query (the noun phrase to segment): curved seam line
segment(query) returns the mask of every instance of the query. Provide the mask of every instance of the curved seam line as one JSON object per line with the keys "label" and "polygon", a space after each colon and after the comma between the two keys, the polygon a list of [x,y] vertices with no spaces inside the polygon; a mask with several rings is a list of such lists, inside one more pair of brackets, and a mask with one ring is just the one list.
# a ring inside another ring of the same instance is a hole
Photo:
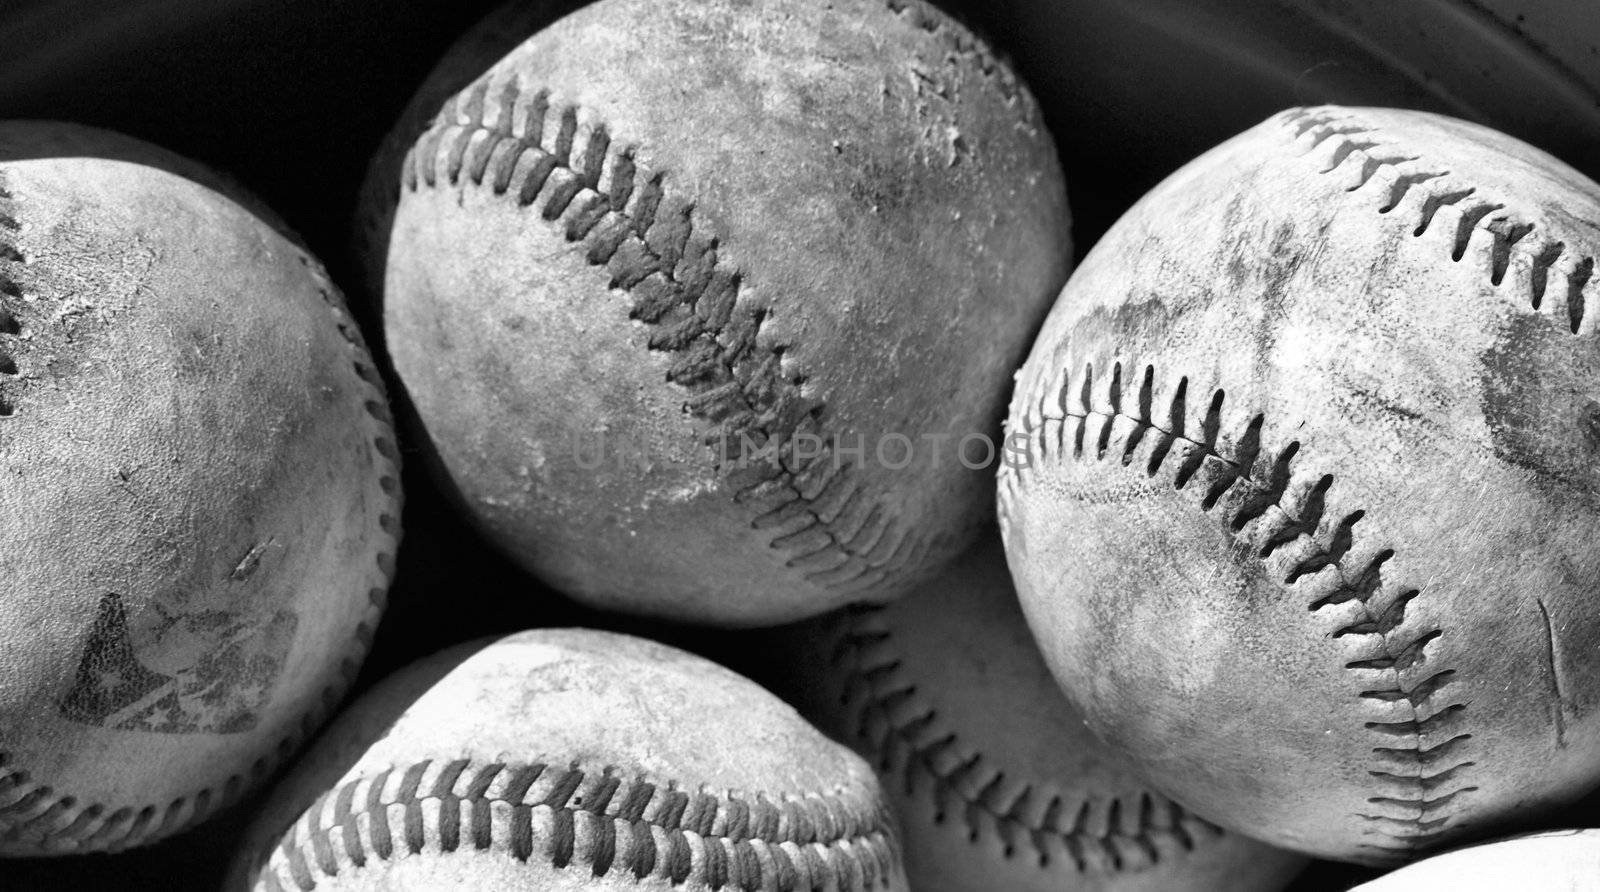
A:
{"label": "curved seam line", "polygon": [[[1347,167],[1358,156],[1362,166],[1359,182],[1344,191],[1354,194],[1375,181],[1379,170],[1389,169],[1395,172],[1387,202],[1377,213],[1384,215],[1398,208],[1414,187],[1424,194],[1420,219],[1411,234],[1418,238],[1428,231],[1442,207],[1456,207],[1460,210],[1452,260],[1458,263],[1473,246],[1475,232],[1488,234],[1487,245],[1479,238],[1477,252],[1490,260],[1490,285],[1498,289],[1511,272],[1513,258],[1524,260],[1528,270],[1528,305],[1537,315],[1549,316],[1558,308],[1550,293],[1558,287],[1557,277],[1565,277],[1564,308],[1571,335],[1588,334],[1593,328],[1585,294],[1595,281],[1596,256],[1580,247],[1544,234],[1547,227],[1478,192],[1478,187],[1460,180],[1447,170],[1427,170],[1404,174],[1400,166],[1423,162],[1418,155],[1379,156],[1374,150],[1399,147],[1379,140],[1380,130],[1362,122],[1357,115],[1339,115],[1329,107],[1295,109],[1279,114],[1279,123],[1296,144],[1309,142],[1301,156],[1308,156],[1326,142],[1331,144],[1330,163],[1319,171],[1326,176]],[[1557,267],[1566,258],[1566,269]]]}
{"label": "curved seam line", "polygon": [[[753,503],[752,531],[772,530],[768,548],[790,555],[784,565],[825,590],[866,592],[921,560],[931,545],[919,529],[902,530],[879,498],[864,506],[850,465],[839,461],[832,438],[822,438],[822,452],[801,466],[793,457],[794,434],[816,435],[824,406],[804,397],[805,374],[783,374],[784,345],[763,350],[757,342],[770,310],[740,308],[742,271],[719,255],[719,236],[697,221],[693,204],[675,201],[662,185],[665,175],[636,167],[633,146],[618,146],[603,123],[591,122],[576,106],[553,104],[548,88],[525,94],[518,75],[503,83],[489,108],[493,71],[448,100],[407,154],[402,173],[402,193],[440,185],[489,184],[495,195],[514,194],[518,205],[536,208],[546,221],[564,227],[568,242],[583,242],[586,263],[612,272],[610,287],[632,299],[631,318],[652,328],[648,348],[675,356],[666,380],[688,392],[684,411],[718,427],[705,441],[724,464],[747,464],[746,446],[771,462],[763,479],[735,491],[735,503]],[[737,438],[740,460],[729,462],[730,447]]]}
{"label": "curved seam line", "polygon": [[[986,815],[1000,827],[1019,829],[1039,857],[1043,869],[1050,853],[1042,845],[1043,838],[1058,838],[1072,856],[1077,872],[1086,872],[1089,864],[1079,849],[1085,840],[1097,846],[1114,872],[1125,872],[1124,859],[1114,842],[1124,840],[1146,853],[1152,865],[1161,859],[1154,838],[1159,835],[1173,836],[1186,851],[1194,849],[1195,836],[1177,822],[1190,818],[1205,830],[1221,836],[1223,831],[1161,796],[1149,792],[1139,797],[1137,832],[1124,832],[1119,825],[1125,799],[1118,797],[1110,800],[1111,815],[1104,835],[1080,829],[1085,811],[1107,801],[1084,797],[1070,828],[1031,824],[1013,812],[1033,793],[1035,783],[1026,783],[1008,811],[998,811],[980,796],[970,796],[962,790],[958,781],[977,769],[985,757],[980,751],[953,772],[940,772],[928,752],[953,746],[960,737],[953,731],[939,737],[936,746],[919,746],[907,729],[931,721],[936,709],[924,703],[919,706],[917,718],[902,723],[893,721],[889,697],[911,695],[916,684],[905,679],[900,659],[881,659],[875,667],[865,666],[865,648],[893,640],[893,632],[886,627],[873,633],[861,632],[858,620],[864,615],[880,613],[881,607],[861,605],[850,609],[843,621],[847,629],[833,664],[844,668],[846,694],[854,690],[866,691],[861,710],[863,720],[868,711],[877,712],[886,729],[884,744],[897,742],[906,749],[905,772],[921,771],[934,782],[933,799],[936,807],[942,806],[940,791],[952,792],[964,807],[961,817],[974,840],[980,830],[972,811]],[[1157,826],[1150,821],[1151,803],[1159,801],[1173,812],[1175,823],[1171,828]],[[878,679],[891,672],[898,683],[890,693],[881,695]],[[875,747],[880,764],[887,766],[891,753],[888,745]],[[1000,831],[1009,851],[1017,833]],[[1052,797],[1052,808],[1062,801],[1059,794]],[[860,728],[855,735],[864,740],[869,736]],[[991,784],[1004,773],[995,772]]]}
{"label": "curved seam line", "polygon": [[[1041,460],[1039,432],[1052,420],[1062,425],[1056,456],[1067,453],[1066,420],[1080,421],[1071,457],[1083,460],[1091,415],[1105,419],[1091,460],[1103,463],[1117,418],[1136,426],[1122,445],[1122,465],[1129,464],[1151,430],[1160,436],[1144,473],[1151,478],[1168,466],[1175,444],[1193,448],[1179,464],[1174,488],[1186,489],[1210,460],[1226,469],[1211,480],[1201,510],[1209,512],[1241,481],[1259,497],[1240,504],[1230,518],[1230,538],[1237,539],[1248,526],[1258,526],[1250,537],[1267,539],[1262,561],[1276,550],[1307,539],[1313,550],[1299,558],[1282,585],[1291,589],[1331,568],[1340,579],[1334,589],[1309,605],[1312,611],[1348,600],[1359,600],[1365,619],[1345,626],[1330,635],[1377,635],[1381,658],[1347,664],[1348,671],[1370,668],[1359,664],[1386,662],[1394,677],[1393,687],[1365,692],[1358,699],[1389,703],[1408,701],[1411,719],[1399,722],[1367,722],[1367,731],[1410,738],[1410,747],[1373,747],[1373,753],[1416,767],[1416,774],[1398,775],[1369,770],[1369,776],[1417,788],[1412,796],[1368,798],[1369,804],[1416,809],[1409,819],[1359,813],[1371,831],[1400,841],[1400,847],[1361,843],[1360,847],[1390,853],[1409,853],[1442,835],[1452,816],[1430,819],[1429,815],[1477,787],[1460,787],[1443,796],[1429,798],[1435,789],[1475,763],[1464,762],[1430,775],[1427,768],[1472,735],[1456,735],[1430,748],[1425,743],[1434,726],[1459,717],[1466,705],[1455,703],[1422,716],[1421,709],[1455,674],[1445,669],[1406,689],[1400,673],[1425,661],[1424,648],[1443,634],[1439,629],[1423,631],[1396,652],[1388,635],[1404,623],[1404,607],[1417,592],[1403,592],[1391,598],[1384,610],[1375,614],[1368,603],[1382,588],[1380,569],[1393,552],[1381,552],[1351,583],[1344,567],[1351,528],[1366,512],[1356,510],[1331,526],[1325,524],[1320,503],[1298,516],[1285,503],[1294,478],[1292,462],[1299,449],[1297,441],[1279,452],[1272,464],[1273,478],[1266,481],[1254,473],[1260,448],[1248,439],[1258,431],[1263,417],[1257,414],[1238,443],[1245,444],[1239,457],[1230,460],[1219,453],[1223,391],[1214,392],[1202,441],[1183,435],[1187,378],[1173,396],[1171,431],[1157,426],[1153,419],[1127,413],[1122,363],[1115,363],[1108,390],[1112,408],[1109,412],[1086,406],[1077,414],[1063,407],[1060,418],[1042,410],[1052,392],[1065,400],[1072,381],[1065,369],[1040,381],[1060,381],[1058,386],[1042,386],[1029,404],[1041,407],[1037,424],[1029,412],[1020,419],[1029,457]],[[1032,460],[1023,469],[1002,465],[1001,515],[1009,521],[1007,507],[1015,486],[1034,465]],[[1094,384],[1093,367],[1085,366],[1082,403],[1088,403]],[[1329,475],[1320,489],[1313,485],[1300,497],[1320,500],[1333,479]],[[1146,366],[1143,390],[1148,393],[1154,377],[1154,366]]]}
{"label": "curved seam line", "polygon": [[[582,862],[599,878],[625,868],[637,881],[655,875],[678,885],[697,878],[713,889],[760,890],[772,878],[779,892],[801,890],[802,873],[812,884],[823,875],[847,890],[889,885],[896,856],[893,829],[881,811],[849,802],[843,787],[826,794],[739,797],[732,794],[687,793],[672,782],[662,785],[637,777],[625,781],[613,768],[596,773],[576,766],[556,770],[545,763],[476,765],[466,759],[428,760],[345,781],[318,798],[257,861],[256,880],[271,890],[285,889],[283,870],[298,889],[311,892],[321,877],[335,876],[347,866],[363,868],[370,856],[388,862],[400,847],[416,856],[434,842],[444,855],[468,846],[482,852],[504,843],[510,856],[524,863],[535,855],[535,840],[545,840],[544,857],[557,870]],[[389,809],[402,807],[398,842]],[[537,826],[533,816],[543,808],[550,818],[549,827]],[[702,842],[701,858],[693,858],[691,840]],[[497,821],[493,805],[507,806]],[[439,803],[437,811],[424,810],[423,803]],[[650,830],[662,833],[664,847]],[[463,820],[461,806],[471,809]]]}

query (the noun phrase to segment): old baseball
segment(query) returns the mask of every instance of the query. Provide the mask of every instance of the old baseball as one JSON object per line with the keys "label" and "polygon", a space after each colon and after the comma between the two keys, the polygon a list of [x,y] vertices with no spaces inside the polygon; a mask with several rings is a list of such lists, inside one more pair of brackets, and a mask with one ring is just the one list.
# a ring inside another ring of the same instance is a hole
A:
{"label": "old baseball", "polygon": [[1528,889],[1543,892],[1595,892],[1600,889],[1600,829],[1545,831],[1464,848],[1423,860],[1355,888],[1352,892],[1502,892],[1509,889]]}
{"label": "old baseball", "polygon": [[793,646],[802,666],[831,657],[815,671],[797,670],[803,712],[872,762],[901,822],[907,876],[917,892],[1060,892],[1179,892],[1277,890],[1303,866],[1304,859],[1224,831],[1148,788],[1120,755],[1094,738],[1052,679],[1024,621],[998,539],[981,544],[940,578],[892,605],[857,607],[802,627]]}
{"label": "old baseball", "polygon": [[1027,91],[978,39],[921,0],[600,1],[542,30],[445,103],[407,156],[388,244],[384,297],[387,343],[446,478],[491,537],[549,582],[592,605],[688,620],[742,625],[811,616],[861,597],[894,598],[970,541],[991,511],[987,435],[1002,413],[1006,380],[1064,275],[1069,252],[1064,188],[1050,138]]}
{"label": "old baseball", "polygon": [[1304,852],[1376,864],[1409,858],[1575,798],[1600,781],[1600,613],[1593,607],[1600,566],[1600,353],[1597,349],[1595,255],[1600,249],[1600,188],[1544,152],[1475,124],[1408,111],[1323,107],[1286,110],[1198,159],[1161,184],[1115,225],[1064,291],[1020,375],[1010,416],[999,508],[1020,599],[1052,669],[1098,735],[1130,753],[1159,790],[1225,825]]}
{"label": "old baseball", "polygon": [[494,889],[603,890],[747,889],[768,892],[901,890],[906,888],[892,820],[869,768],[850,751],[828,740],[775,697],[726,668],[663,645],[613,633],[564,629],[533,631],[455,647],[403,670],[367,694],[338,720],[272,796],[242,849],[230,887],[264,890]]}
{"label": "old baseball", "polygon": [[270,224],[206,183],[218,182],[192,164],[127,138],[66,124],[0,124],[0,600],[0,855],[55,854],[137,846],[184,828],[257,783],[317,727],[356,670],[382,606],[398,530],[398,478],[384,394],[359,336],[316,261]]}

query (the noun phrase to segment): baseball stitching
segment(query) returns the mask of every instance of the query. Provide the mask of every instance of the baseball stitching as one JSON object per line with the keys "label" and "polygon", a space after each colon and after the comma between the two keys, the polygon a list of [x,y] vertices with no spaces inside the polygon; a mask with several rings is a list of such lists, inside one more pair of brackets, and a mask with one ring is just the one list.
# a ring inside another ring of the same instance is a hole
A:
{"label": "baseball stitching", "polygon": [[489,851],[524,863],[536,857],[561,870],[583,865],[596,878],[612,875],[634,881],[654,877],[679,887],[687,883],[752,892],[798,892],[817,889],[862,890],[889,886],[898,857],[892,825],[882,808],[844,793],[772,796],[683,791],[675,781],[660,785],[640,776],[624,777],[609,768],[599,772],[542,763],[474,765],[470,759],[425,760],[345,782],[320,796],[264,858],[265,870],[255,882],[270,892],[294,889],[311,892],[323,879],[379,861],[470,850]]}
{"label": "baseball stitching", "polygon": [[1421,216],[1411,234],[1419,238],[1429,229],[1442,206],[1456,206],[1460,213],[1451,260],[1460,261],[1469,249],[1474,231],[1488,233],[1492,286],[1501,286],[1514,258],[1523,260],[1529,268],[1529,304],[1534,311],[1556,312],[1544,306],[1551,286],[1551,272],[1566,283],[1559,298],[1571,334],[1581,333],[1586,314],[1585,290],[1595,274],[1595,255],[1579,252],[1564,242],[1545,235],[1534,222],[1523,219],[1500,203],[1445,170],[1429,169],[1419,156],[1408,154],[1382,139],[1378,129],[1362,124],[1351,114],[1338,115],[1328,109],[1295,109],[1281,114],[1279,120],[1308,155],[1332,139],[1332,152],[1322,173],[1329,174],[1359,160],[1359,181],[1346,189],[1353,193],[1375,181],[1380,170],[1391,170],[1388,199],[1378,212],[1385,215],[1396,209],[1412,187],[1420,187],[1424,193]]}
{"label": "baseball stitching", "polygon": [[[1367,773],[1386,786],[1384,795],[1367,798],[1373,810],[1359,815],[1378,834],[1400,843],[1365,843],[1364,847],[1392,854],[1409,853],[1443,832],[1452,817],[1447,810],[1459,797],[1478,789],[1458,783],[1472,761],[1457,761],[1458,751],[1472,736],[1462,732],[1464,703],[1435,704],[1433,697],[1453,680],[1454,671],[1429,667],[1425,648],[1443,634],[1438,628],[1403,630],[1406,606],[1419,592],[1383,586],[1382,569],[1394,552],[1385,549],[1361,566],[1350,560],[1355,528],[1366,512],[1356,509],[1331,524],[1325,514],[1326,497],[1335,480],[1328,474],[1311,481],[1293,470],[1300,443],[1292,441],[1267,462],[1258,438],[1264,418],[1257,414],[1234,439],[1221,437],[1224,391],[1213,392],[1199,432],[1188,432],[1187,379],[1179,380],[1165,425],[1157,422],[1152,404],[1155,370],[1147,365],[1131,401],[1120,362],[1097,390],[1093,366],[1086,366],[1080,383],[1064,373],[1037,403],[1039,424],[1023,423],[1032,459],[1042,460],[1053,453],[1059,460],[1104,461],[1110,458],[1151,478],[1171,478],[1173,489],[1201,493],[1199,507],[1208,513],[1222,503],[1228,531],[1262,562],[1281,550],[1291,558],[1281,584],[1313,589],[1309,611],[1354,600],[1362,604],[1362,619],[1330,631],[1330,637],[1365,636],[1370,648],[1365,658],[1346,663],[1347,670],[1383,672],[1386,680],[1359,696],[1376,705],[1409,704],[1409,718],[1370,720],[1364,727],[1384,742],[1371,750],[1383,766]],[[1014,493],[1015,478],[1006,477],[1006,492]]]}
{"label": "baseball stitching", "polygon": [[892,643],[894,635],[879,606],[850,607],[837,621],[842,628],[832,655],[833,666],[843,675],[842,704],[856,703],[858,723],[853,735],[871,751],[881,772],[900,771],[907,796],[925,779],[936,808],[935,824],[942,824],[951,816],[959,816],[973,844],[989,833],[1001,841],[1006,859],[1027,848],[1041,871],[1063,862],[1079,873],[1137,871],[1155,866],[1172,847],[1187,851],[1224,835],[1220,829],[1153,792],[1107,798],[1081,797],[1072,802],[1052,793],[1039,819],[1029,817],[1042,794],[1032,782],[1023,782],[1010,798],[1002,790],[1009,772],[992,764],[980,751],[961,758],[958,732],[940,722],[938,709],[919,694],[917,680],[908,676]]}
{"label": "baseball stitching", "polygon": [[[364,407],[370,422],[379,429],[371,441],[382,467],[377,484],[389,501],[376,520],[386,545],[377,553],[366,613],[356,628],[348,655],[340,662],[337,677],[322,689],[318,701],[269,753],[257,758],[248,771],[231,774],[224,783],[161,803],[112,808],[104,803],[81,803],[80,798],[33,780],[11,755],[0,749],[0,843],[26,842],[44,851],[67,852],[97,847],[113,851],[164,837],[187,827],[237,798],[248,786],[263,781],[320,727],[324,719],[333,712],[358,672],[381,614],[394,570],[394,552],[398,543],[401,502],[398,452],[395,446],[383,383],[370,363],[360,334],[319,267],[301,252],[299,261],[318,282],[318,290],[349,350],[353,372],[371,391]],[[29,263],[15,244],[13,234],[21,229],[16,216],[17,199],[0,183],[0,199],[9,207],[0,216],[0,264]],[[0,314],[0,336],[8,340],[22,332],[22,321],[8,305]],[[14,277],[0,273],[0,294],[14,298],[22,295]],[[15,407],[8,399],[6,415]]]}
{"label": "baseball stitching", "polygon": [[956,21],[954,17],[919,0],[887,0],[886,5],[889,11],[905,20],[908,24],[944,44],[950,53],[969,60],[982,76],[997,85],[1007,105],[1023,104],[1026,116],[1032,124],[1037,115],[1037,109],[1028,93],[1005,64],[999,60],[985,43]]}
{"label": "baseball stitching", "polygon": [[[13,392],[13,385],[24,384],[25,378],[18,364],[18,350],[27,348],[16,312],[24,306],[21,286],[8,270],[27,262],[14,240],[21,227],[14,213],[14,198],[5,180],[0,177],[0,345],[0,375],[5,383],[4,392],[0,392],[0,418],[8,417],[15,413],[17,399]],[[4,755],[0,752],[0,769],[4,764]]]}
{"label": "baseball stitching", "polygon": [[[1157,425],[1151,408],[1154,368],[1146,365],[1135,399],[1126,399],[1122,364],[1114,364],[1108,388],[1096,393],[1092,366],[1086,366],[1076,395],[1067,369],[1041,379],[1021,424],[1031,458],[1102,460],[1110,453],[1126,467],[1140,461],[1149,478],[1177,463],[1172,485],[1181,491],[1198,478],[1202,510],[1209,511],[1232,489],[1244,492],[1227,500],[1231,534],[1253,545],[1260,560],[1287,546],[1296,559],[1282,582],[1287,587],[1317,582],[1310,611],[1355,600],[1363,606],[1360,620],[1332,631],[1332,637],[1363,636],[1374,642],[1369,658],[1347,663],[1347,670],[1384,672],[1389,680],[1359,696],[1376,705],[1408,704],[1409,719],[1365,722],[1365,728],[1385,741],[1372,749],[1381,766],[1367,771],[1391,794],[1368,797],[1371,811],[1356,815],[1386,841],[1361,844],[1378,855],[1403,858],[1431,845],[1451,829],[1455,805],[1478,788],[1464,783],[1464,774],[1476,764],[1461,753],[1473,736],[1464,730],[1466,705],[1438,695],[1454,680],[1455,670],[1428,665],[1427,647],[1444,634],[1440,628],[1404,630],[1406,605],[1421,592],[1384,585],[1382,568],[1395,554],[1383,549],[1360,567],[1349,563],[1354,527],[1366,513],[1356,509],[1332,524],[1324,524],[1323,510],[1332,475],[1313,481],[1294,478],[1293,461],[1300,443],[1288,443],[1267,468],[1259,465],[1262,416],[1257,415],[1232,442],[1232,455],[1223,455],[1220,431],[1224,391],[1216,390],[1198,436],[1185,435],[1187,378],[1179,381],[1166,429]],[[1462,206],[1451,260],[1460,261],[1472,245],[1473,232],[1487,232],[1491,284],[1500,287],[1515,258],[1528,266],[1532,310],[1564,317],[1570,332],[1585,335],[1585,291],[1593,278],[1594,256],[1569,250],[1448,172],[1409,166],[1421,160],[1377,139],[1376,129],[1326,110],[1294,109],[1279,116],[1307,155],[1334,139],[1325,174],[1359,162],[1359,181],[1346,190],[1353,193],[1378,179],[1378,171],[1391,170],[1389,198],[1377,213],[1390,214],[1414,187],[1422,191],[1421,217],[1411,234],[1421,237],[1444,205]],[[1028,478],[1007,465],[1001,468],[1000,520],[1008,525],[1009,503]]]}
{"label": "baseball stitching", "polygon": [[[953,54],[971,61],[984,77],[997,84],[1008,105],[1022,104],[1029,125],[1038,124],[1038,110],[1029,93],[1023,89],[1008,67],[1000,62],[985,44],[964,28],[951,26],[953,21],[948,14],[942,14],[915,0],[886,0],[885,8],[928,36],[943,42]],[[383,225],[391,225],[402,191],[400,181],[384,182],[380,179],[365,185],[355,239],[355,252],[361,255],[387,238],[387,232],[380,237],[375,233]],[[525,16],[501,23],[506,43],[510,45],[512,36],[531,37],[536,31],[540,16]],[[412,145],[432,124],[409,107],[396,129],[412,131],[405,134],[405,145]],[[370,287],[381,291],[382,281],[368,283]]]}
{"label": "baseball stitching", "polygon": [[485,185],[538,213],[569,241],[582,244],[587,262],[610,273],[609,287],[631,299],[630,318],[650,327],[649,349],[669,354],[674,359],[666,379],[686,391],[685,412],[714,425],[705,442],[721,457],[739,455],[743,444],[781,443],[782,462],[747,462],[743,467],[766,478],[737,491],[733,499],[756,514],[750,526],[811,583],[840,592],[863,592],[885,585],[924,557],[930,546],[922,534],[897,522],[881,501],[868,498],[851,465],[834,460],[834,438],[824,437],[822,454],[801,465],[793,459],[793,434],[820,436],[824,406],[803,394],[806,374],[784,371],[786,345],[763,348],[758,341],[769,310],[739,305],[743,274],[720,247],[718,233],[666,187],[667,175],[639,168],[633,147],[616,144],[605,125],[575,106],[553,103],[549,90],[526,91],[516,79],[494,88],[486,77],[450,99],[404,161],[403,188]]}

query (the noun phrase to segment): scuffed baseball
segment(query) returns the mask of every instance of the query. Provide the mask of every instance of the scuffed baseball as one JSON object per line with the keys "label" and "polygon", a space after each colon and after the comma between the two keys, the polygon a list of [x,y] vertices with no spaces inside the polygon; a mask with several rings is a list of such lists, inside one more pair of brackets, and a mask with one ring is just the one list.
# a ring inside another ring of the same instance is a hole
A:
{"label": "scuffed baseball", "polygon": [[390,676],[343,714],[272,796],[242,847],[228,887],[262,890],[476,889],[589,890],[760,889],[766,892],[906,890],[893,823],[870,769],[847,749],[826,739],[774,696],[719,665],[663,645],[627,636],[588,630],[537,630],[452,648]]}
{"label": "scuffed baseball", "polygon": [[1128,751],[1160,790],[1226,825],[1308,853],[1375,864],[1406,859],[1575,798],[1600,781],[1600,614],[1592,608],[1600,570],[1600,357],[1596,337],[1600,188],[1542,151],[1477,125],[1417,112],[1326,107],[1285,111],[1208,153],[1162,183],[1111,230],[1065,289],[1019,378],[1007,430],[1013,447],[1001,475],[1001,520],[1022,603],[1052,669],[1098,735]]}
{"label": "scuffed baseball", "polygon": [[388,345],[445,477],[490,536],[549,583],[592,605],[683,620],[747,625],[811,616],[860,598],[892,599],[970,542],[991,511],[987,435],[1002,411],[1006,380],[1065,274],[1069,250],[1063,183],[1051,139],[1028,92],[975,36],[920,0],[877,2],[600,0],[539,32],[442,105],[398,172],[400,195],[389,234],[383,304]]}
{"label": "scuffed baseball", "polygon": [[857,607],[798,628],[792,640],[795,694],[804,714],[872,762],[901,822],[907,876],[917,892],[1061,892],[1192,892],[1278,890],[1303,866],[1304,859],[1223,830],[1150,789],[1119,754],[1095,739],[1053,680],[1023,619],[997,537],[982,543],[940,578],[892,605]]}
{"label": "scuffed baseball", "polygon": [[398,469],[382,386],[338,294],[313,258],[195,165],[130,139],[71,125],[11,122],[0,125],[0,833],[0,855],[34,855],[117,849],[149,842],[190,825],[259,782],[317,728],[359,666],[383,603],[398,533]]}
{"label": "scuffed baseball", "polygon": [[1510,889],[1540,890],[1544,892],[1592,892],[1600,888],[1600,829],[1546,831],[1468,847],[1420,861],[1355,888],[1352,892],[1500,892]]}

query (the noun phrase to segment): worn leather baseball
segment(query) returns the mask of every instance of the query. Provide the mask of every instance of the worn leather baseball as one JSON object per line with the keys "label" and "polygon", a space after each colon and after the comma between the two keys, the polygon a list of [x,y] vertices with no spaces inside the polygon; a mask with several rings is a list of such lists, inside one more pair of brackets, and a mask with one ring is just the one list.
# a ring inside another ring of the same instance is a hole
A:
{"label": "worn leather baseball", "polygon": [[472,889],[583,890],[759,889],[765,892],[906,890],[894,826],[869,767],[807,724],[789,707],[745,678],[706,660],[650,641],[587,629],[535,630],[463,645],[414,664],[381,683],[342,715],[272,796],[242,848],[229,887],[263,890]]}
{"label": "worn leather baseball", "polygon": [[316,728],[356,670],[382,606],[398,531],[398,475],[383,389],[338,294],[312,258],[271,224],[205,183],[220,183],[189,163],[127,138],[67,125],[10,122],[0,126],[0,571],[0,855],[32,855],[115,849],[148,842],[192,824],[258,782]]}
{"label": "worn leather baseball", "polygon": [[591,605],[693,621],[748,625],[811,616],[861,597],[894,598],[972,539],[991,510],[983,440],[1003,412],[1005,381],[1064,276],[1069,251],[1063,183],[1050,138],[1027,91],[978,39],[920,0],[708,2],[601,0],[539,32],[445,104],[406,158],[387,252],[384,303],[388,346],[449,482],[492,538],[548,581]]}
{"label": "worn leather baseball", "polygon": [[856,607],[797,628],[793,641],[795,699],[807,716],[872,762],[901,821],[908,878],[917,892],[1060,891],[1132,892],[1281,889],[1305,859],[1222,830],[1150,789],[1120,755],[1094,738],[1051,677],[1018,606],[997,536],[958,561],[939,579],[892,605]]}
{"label": "worn leather baseball", "polygon": [[1415,112],[1325,107],[1285,111],[1215,149],[1164,181],[1115,225],[1064,291],[1020,376],[1011,412],[999,510],[1020,598],[1052,669],[1099,735],[1130,752],[1159,789],[1218,822],[1291,848],[1372,864],[1404,859],[1579,796],[1600,780],[1600,617],[1592,603],[1600,572],[1600,354],[1597,350],[1595,255],[1600,246],[1600,187],[1539,150],[1477,125]]}
{"label": "worn leather baseball", "polygon": [[1500,892],[1511,889],[1540,890],[1544,892],[1595,892],[1600,889],[1600,829],[1577,829],[1542,832],[1469,847],[1425,859],[1355,888],[1352,892]]}

